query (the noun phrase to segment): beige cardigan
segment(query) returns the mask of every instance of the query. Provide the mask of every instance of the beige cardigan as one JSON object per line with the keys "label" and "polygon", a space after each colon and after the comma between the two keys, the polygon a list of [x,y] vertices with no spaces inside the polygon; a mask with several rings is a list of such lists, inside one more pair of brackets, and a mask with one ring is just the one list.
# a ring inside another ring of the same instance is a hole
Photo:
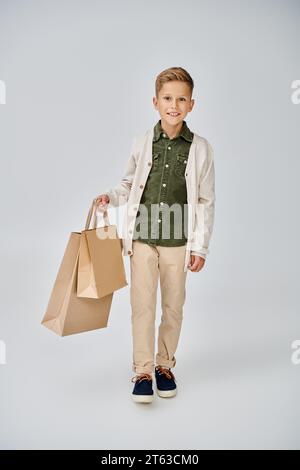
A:
{"label": "beige cardigan", "polygon": [[[215,203],[215,177],[213,155],[213,149],[206,139],[194,133],[194,137],[190,147],[185,176],[187,189],[188,215],[188,225],[186,251],[184,271],[187,271],[191,253],[205,258],[209,251],[208,247],[213,228]],[[140,201],[152,164],[152,151],[153,127],[144,134],[134,138],[128,162],[120,184],[116,187],[104,192],[111,198],[107,208],[117,207],[127,203],[123,224],[122,233],[123,255],[133,255],[132,241],[136,215]]]}

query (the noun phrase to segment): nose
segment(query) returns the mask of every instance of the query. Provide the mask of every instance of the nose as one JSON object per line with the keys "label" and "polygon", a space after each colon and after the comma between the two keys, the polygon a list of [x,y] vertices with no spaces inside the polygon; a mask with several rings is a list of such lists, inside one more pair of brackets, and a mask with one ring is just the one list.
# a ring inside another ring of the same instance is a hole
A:
{"label": "nose", "polygon": [[173,98],[171,102],[172,110],[173,108],[175,112],[177,108],[177,102],[176,98]]}

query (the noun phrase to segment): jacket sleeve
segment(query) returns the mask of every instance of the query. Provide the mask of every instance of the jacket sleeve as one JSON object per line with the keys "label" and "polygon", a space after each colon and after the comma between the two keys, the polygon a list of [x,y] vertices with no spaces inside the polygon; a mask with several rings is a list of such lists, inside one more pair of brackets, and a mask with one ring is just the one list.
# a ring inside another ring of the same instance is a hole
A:
{"label": "jacket sleeve", "polygon": [[106,208],[116,207],[125,204],[128,200],[132,185],[133,179],[135,174],[136,164],[135,152],[134,151],[136,142],[136,138],[134,138],[132,143],[129,160],[128,161],[124,173],[120,182],[117,186],[108,190],[104,194],[108,195],[110,200]]}
{"label": "jacket sleeve", "polygon": [[197,255],[206,258],[206,256],[209,252],[209,242],[212,234],[214,222],[215,200],[215,179],[214,160],[213,149],[207,140],[206,143],[207,147],[206,150],[206,154],[198,184],[198,202],[195,209],[195,223],[193,237],[191,245],[191,254]]}

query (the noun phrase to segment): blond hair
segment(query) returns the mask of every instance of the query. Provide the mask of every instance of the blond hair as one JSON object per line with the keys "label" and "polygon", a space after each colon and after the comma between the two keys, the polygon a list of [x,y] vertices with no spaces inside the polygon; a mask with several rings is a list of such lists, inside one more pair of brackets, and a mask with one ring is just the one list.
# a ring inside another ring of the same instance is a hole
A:
{"label": "blond hair", "polygon": [[156,97],[158,98],[159,93],[164,84],[165,83],[171,81],[181,81],[187,83],[190,89],[191,95],[192,95],[194,84],[193,80],[188,72],[184,69],[180,67],[171,67],[161,72],[156,78],[155,85],[155,89]]}

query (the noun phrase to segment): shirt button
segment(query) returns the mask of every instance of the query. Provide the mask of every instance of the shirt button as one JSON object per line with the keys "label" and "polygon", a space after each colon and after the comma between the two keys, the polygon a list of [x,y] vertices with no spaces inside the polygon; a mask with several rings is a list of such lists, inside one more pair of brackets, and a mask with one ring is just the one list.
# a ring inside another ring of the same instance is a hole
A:
{"label": "shirt button", "polygon": [[166,134],[165,133],[161,134],[164,136],[162,137],[166,137]]}
{"label": "shirt button", "polygon": [[164,203],[165,202],[160,202],[160,205],[163,205]]}
{"label": "shirt button", "polygon": [[185,160],[184,162],[186,165],[187,161],[187,160]]}
{"label": "shirt button", "polygon": [[148,162],[148,166],[151,166],[153,164],[150,162]]}
{"label": "shirt button", "polygon": [[168,150],[172,150],[171,149],[170,145],[168,148],[167,146]]}
{"label": "shirt button", "polygon": [[162,186],[165,187],[166,187],[166,183],[163,183]]}
{"label": "shirt button", "polygon": [[129,233],[132,234],[132,230],[129,230]]}
{"label": "shirt button", "polygon": [[142,185],[140,185],[140,189],[143,189],[144,186]]}
{"label": "shirt button", "polygon": [[167,168],[170,166],[167,164],[164,166]]}
{"label": "shirt button", "polygon": [[128,251],[128,255],[131,255],[132,252],[130,251]]}
{"label": "shirt button", "polygon": [[158,223],[162,222],[161,221],[161,219],[158,219]]}

